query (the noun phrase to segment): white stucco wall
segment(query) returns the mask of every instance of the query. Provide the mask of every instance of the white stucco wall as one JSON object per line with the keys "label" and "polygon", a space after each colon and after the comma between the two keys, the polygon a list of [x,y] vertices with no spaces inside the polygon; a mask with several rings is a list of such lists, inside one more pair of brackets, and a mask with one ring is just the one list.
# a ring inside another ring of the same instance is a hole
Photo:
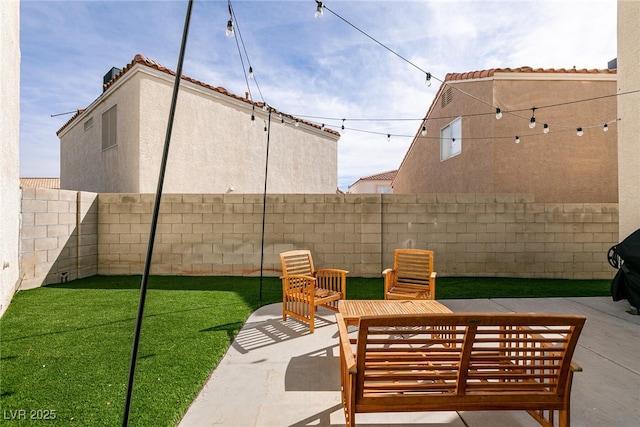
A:
{"label": "white stucco wall", "polygon": [[[640,94],[618,96],[618,117],[621,119],[618,124],[618,162],[619,184],[619,237],[620,241],[634,231],[640,228]],[[618,7],[618,94],[637,90],[640,86],[640,1],[634,0],[618,0]]]}
{"label": "white stucco wall", "polygon": [[19,1],[3,0],[0,3],[0,27],[2,34],[0,38],[0,99],[1,106],[0,123],[0,283],[0,316],[4,313],[15,291],[19,276],[19,239],[20,217],[19,160],[20,78],[20,64],[19,23],[20,19],[19,8]]}
{"label": "white stucco wall", "polygon": [[[98,99],[59,134],[61,141],[61,188],[97,192],[152,193],[156,191],[173,88],[173,76],[138,63],[126,72]],[[167,193],[226,193],[232,191],[238,193],[263,193],[264,187],[267,135],[264,129],[268,113],[259,108],[255,110],[256,121],[251,121],[251,104],[191,82],[183,81],[179,93],[163,190]],[[271,123],[268,184],[267,191],[271,193],[335,193],[337,189],[337,136],[307,125],[294,126],[290,119],[285,125],[274,115]],[[101,150],[101,114],[113,105],[118,105],[118,146],[105,151]],[[83,124],[93,114],[94,128],[85,132]]]}
{"label": "white stucco wall", "polygon": [[[129,91],[108,91],[104,93],[74,119],[72,124],[62,130],[60,133],[61,189],[108,193],[117,192],[130,192],[135,193],[139,191],[138,175],[139,169],[138,153],[139,133],[139,80],[134,78],[129,81],[129,76],[121,83],[127,83]],[[102,150],[102,115],[115,105],[117,113],[117,145]]]}

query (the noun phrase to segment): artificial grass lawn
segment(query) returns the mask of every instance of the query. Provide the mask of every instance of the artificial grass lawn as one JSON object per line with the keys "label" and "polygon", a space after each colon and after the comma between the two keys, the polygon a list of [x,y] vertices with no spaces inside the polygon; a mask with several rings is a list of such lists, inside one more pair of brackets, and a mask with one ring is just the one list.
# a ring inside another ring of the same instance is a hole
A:
{"label": "artificial grass lawn", "polygon": [[[120,425],[122,420],[140,286],[140,276],[98,276],[72,282],[19,292],[0,321],[0,408],[5,425],[31,425],[39,417],[50,416],[47,425],[75,426]],[[262,301],[259,296],[259,278],[223,277],[180,277],[154,276],[149,279],[129,422],[130,426],[173,426],[178,422],[252,311],[265,304],[281,301],[280,279],[263,278]],[[471,278],[439,278],[437,282],[438,299],[464,298],[609,296],[609,280],[572,281],[566,280]],[[382,278],[366,279],[348,277],[347,299],[382,299]]]}

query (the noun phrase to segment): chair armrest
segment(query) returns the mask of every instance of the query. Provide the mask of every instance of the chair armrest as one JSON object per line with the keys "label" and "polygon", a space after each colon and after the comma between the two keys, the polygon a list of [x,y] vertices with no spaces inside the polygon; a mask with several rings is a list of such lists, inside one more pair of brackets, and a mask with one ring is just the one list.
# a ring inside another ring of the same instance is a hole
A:
{"label": "chair armrest", "polygon": [[340,344],[340,349],[341,353],[344,357],[345,368],[349,374],[356,374],[356,363],[354,354],[351,346],[351,342],[349,338],[346,324],[344,321],[343,317],[340,313],[336,313],[336,322],[338,327]]}
{"label": "chair armrest", "polygon": [[388,268],[384,270],[383,269],[382,273],[384,280],[384,292],[385,298],[386,300],[386,295],[390,290],[393,286],[395,282],[396,271],[394,269]]}
{"label": "chair armrest", "polygon": [[330,273],[343,274],[345,275],[349,273],[349,271],[340,269],[317,269],[315,272],[316,276],[318,276],[320,274]]}

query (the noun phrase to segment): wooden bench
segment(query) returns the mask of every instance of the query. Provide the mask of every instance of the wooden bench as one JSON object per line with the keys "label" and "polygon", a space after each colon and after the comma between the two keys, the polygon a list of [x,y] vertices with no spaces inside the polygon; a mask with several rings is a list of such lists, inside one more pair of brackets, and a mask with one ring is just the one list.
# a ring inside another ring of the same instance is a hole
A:
{"label": "wooden bench", "polygon": [[417,315],[364,316],[360,318],[356,339],[350,339],[342,314],[336,313],[339,332],[342,399],[347,426],[355,426],[355,414],[373,412],[471,411],[526,410],[543,426],[570,426],[570,396],[573,372],[582,370],[571,361],[585,318],[581,316],[501,313],[444,313]]}

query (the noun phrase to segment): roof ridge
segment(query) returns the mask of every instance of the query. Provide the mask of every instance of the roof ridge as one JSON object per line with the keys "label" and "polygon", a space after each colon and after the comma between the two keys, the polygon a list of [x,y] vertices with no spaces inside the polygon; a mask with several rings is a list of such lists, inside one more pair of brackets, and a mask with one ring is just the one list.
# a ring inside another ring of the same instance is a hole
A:
{"label": "roof ridge", "polygon": [[[139,64],[165,73],[170,75],[175,76],[176,72],[161,64],[139,53],[134,56],[134,59],[123,68],[109,81],[103,85],[103,94],[111,87],[125,74],[135,66]],[[256,102],[248,98],[248,93],[243,97],[237,95],[230,92],[224,87],[217,87],[187,76],[183,74],[180,79],[194,84],[219,93],[249,104],[259,108],[264,108],[266,104],[263,102]],[[295,121],[331,134],[335,136],[340,136],[339,132],[330,128],[311,122],[297,118],[274,109],[273,111],[283,116]],[[78,117],[86,109],[79,109],[56,133],[58,135]]]}
{"label": "roof ridge", "polygon": [[585,69],[587,68],[578,69],[574,67],[569,69],[563,68],[535,68],[528,66],[521,66],[523,67],[511,68],[495,68],[463,72],[457,72],[447,73],[444,80],[445,81],[467,80],[493,77],[495,73],[564,73],[587,74],[616,74],[617,70],[605,69]]}

